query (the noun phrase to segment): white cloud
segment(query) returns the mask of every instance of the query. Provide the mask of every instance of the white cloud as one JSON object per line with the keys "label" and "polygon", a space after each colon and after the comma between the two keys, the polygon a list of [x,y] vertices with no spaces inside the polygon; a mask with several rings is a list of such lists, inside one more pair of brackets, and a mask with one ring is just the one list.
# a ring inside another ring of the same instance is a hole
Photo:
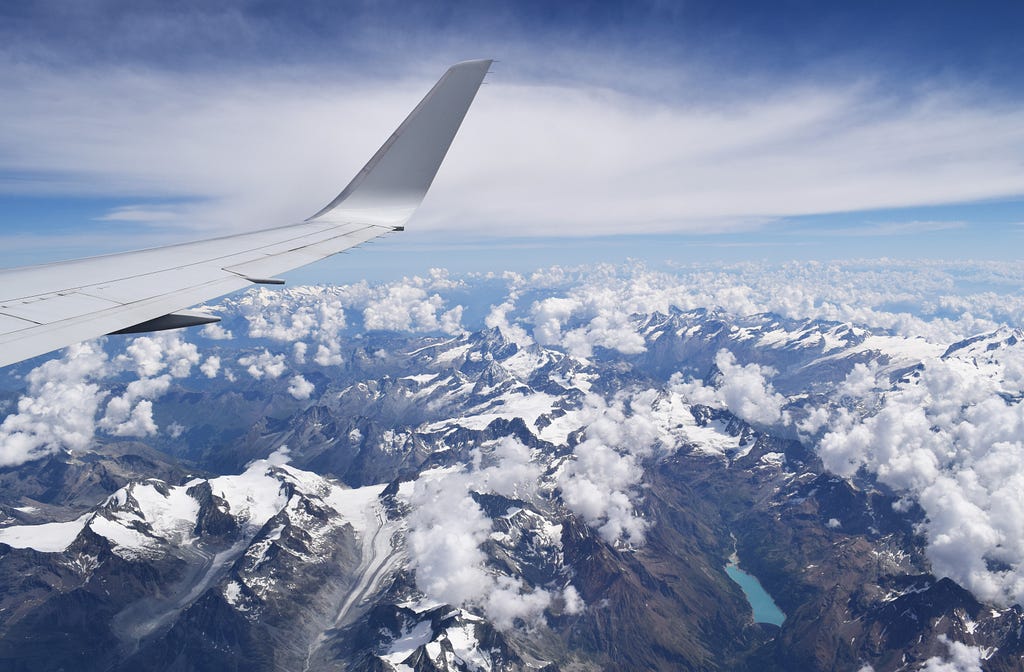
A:
{"label": "white cloud", "polygon": [[141,437],[154,435],[158,429],[152,417],[152,400],[162,395],[169,389],[171,377],[168,373],[155,378],[143,378],[130,382],[122,395],[112,398],[107,404],[104,415],[99,421],[98,426],[113,435]]}
{"label": "white cloud", "polygon": [[723,380],[718,390],[727,408],[737,416],[749,422],[765,424],[771,424],[783,420],[782,406],[786,403],[786,398],[775,392],[767,378],[777,373],[770,368],[761,366],[754,363],[742,366],[737,363],[734,355],[726,350],[720,350],[716,357],[716,364],[721,372]]}
{"label": "white cloud", "polygon": [[247,373],[253,378],[259,380],[264,378],[271,379],[279,378],[283,374],[287,368],[284,354],[278,354],[274,355],[265,349],[258,354],[242,356],[238,360],[238,364],[246,368]]}
{"label": "white cloud", "polygon": [[212,323],[204,326],[201,332],[204,337],[213,340],[232,340],[234,337],[231,331],[225,329],[220,323]]}
{"label": "white cloud", "polygon": [[819,452],[828,470],[847,477],[862,467],[878,475],[879,480],[900,492],[909,493],[923,508],[926,518],[920,530],[927,536],[927,553],[935,574],[949,576],[985,600],[1003,603],[1020,603],[1024,598],[1024,451],[1024,405],[1004,398],[1006,380],[980,365],[974,353],[926,361],[918,379],[910,381],[885,394],[878,410],[864,419],[841,407],[834,415],[828,432],[820,440]]}
{"label": "white cloud", "polygon": [[108,424],[101,422],[101,426],[108,430],[111,434],[119,436],[144,437],[156,434],[158,430],[152,416],[152,400],[139,400],[131,410],[127,418],[115,425]]}
{"label": "white cloud", "polygon": [[985,651],[978,647],[951,640],[945,635],[940,635],[939,639],[948,647],[948,659],[937,656],[928,659],[919,669],[923,672],[983,672],[982,663]]}
{"label": "white cloud", "polygon": [[[639,354],[645,350],[644,340],[631,322],[631,317],[639,306],[624,295],[622,283],[616,283],[611,286],[594,283],[573,288],[567,297],[550,297],[537,302],[532,306],[531,315],[534,325],[533,337],[542,345],[556,345],[579,357],[591,357],[595,345],[627,354]],[[582,325],[563,332],[570,323]]]}
{"label": "white cloud", "polygon": [[509,321],[508,314],[515,309],[514,303],[510,300],[497,305],[492,305],[488,314],[485,319],[485,326],[492,329],[497,327],[506,338],[521,347],[527,347],[533,344],[533,340],[522,326]]}
{"label": "white cloud", "polygon": [[530,589],[519,578],[498,574],[486,566],[486,556],[480,547],[492,532],[492,522],[472,497],[470,492],[490,492],[529,500],[534,496],[540,473],[539,467],[532,463],[529,449],[509,437],[492,445],[486,457],[478,450],[474,456],[474,467],[468,471],[439,470],[422,474],[415,483],[410,496],[412,511],[409,517],[408,546],[416,573],[416,584],[429,598],[460,606],[477,605],[498,628],[511,628],[517,618],[532,623],[551,604],[553,596],[548,590]]}
{"label": "white cloud", "polygon": [[160,346],[156,339],[149,337],[139,337],[132,340],[126,350],[126,355],[121,355],[121,360],[130,359],[134,366],[138,375],[143,376],[155,376],[166,367]]}
{"label": "white cloud", "polygon": [[449,311],[444,311],[444,301],[438,293],[430,295],[420,287],[402,284],[395,284],[388,287],[386,294],[368,303],[363,312],[364,327],[369,330],[381,329],[385,330],[422,332],[439,331],[453,334],[462,332],[461,322],[462,306],[457,306]]}
{"label": "white cloud", "polygon": [[107,373],[108,363],[105,353],[93,341],[70,346],[61,358],[48,361],[32,370],[26,377],[28,384],[27,393],[19,399],[16,413],[7,416],[0,426],[0,466],[15,466],[62,450],[83,451],[89,447],[95,430],[95,417],[102,399],[106,394],[95,381]]}
{"label": "white cloud", "polygon": [[302,376],[297,374],[291,378],[287,392],[296,400],[304,400],[309,399],[316,387]]}
{"label": "white cloud", "polygon": [[812,408],[807,416],[802,420],[796,423],[797,430],[806,435],[813,435],[829,424],[829,413],[827,408]]}
{"label": "white cloud", "polygon": [[[326,311],[322,310],[319,316],[314,305],[291,306],[273,291],[262,289],[246,296],[241,303],[247,308],[246,315],[249,325],[248,334],[250,338],[265,338],[276,341],[292,342],[307,338],[316,330],[331,326],[324,319]],[[341,315],[340,326],[344,326],[344,314],[339,309],[335,316]]]}
{"label": "white cloud", "polygon": [[[781,264],[746,263],[709,268],[698,266],[681,268],[675,272],[654,272],[639,264],[586,266],[575,269],[552,267],[524,277],[509,277],[511,294],[543,290],[542,297],[518,315],[508,312],[508,318],[532,329],[538,342],[547,345],[562,344],[563,330],[585,328],[593,318],[613,311],[616,325],[626,325],[629,314],[667,313],[673,310],[720,309],[737,316],[771,313],[790,319],[814,319],[861,325],[907,337],[922,337],[931,342],[949,343],[1008,324],[1024,324],[1024,298],[1015,293],[1024,280],[1024,266],[1018,263],[905,261],[898,264],[884,260],[822,263],[796,262]],[[995,286],[999,291],[969,292],[959,287],[960,283]]]}
{"label": "white cloud", "polygon": [[172,221],[177,217],[172,209],[149,206],[122,206],[114,208],[105,214],[94,219],[98,221],[120,221],[148,223]]}
{"label": "white cloud", "polygon": [[181,378],[188,376],[192,367],[199,364],[200,357],[196,346],[183,340],[181,332],[176,330],[159,333],[151,336],[135,337],[127,347],[124,355],[117,356],[117,364],[121,366],[133,366],[139,376],[151,377],[167,369],[172,377]]}
{"label": "white cloud", "polygon": [[[926,82],[896,97],[859,82],[801,85],[769,83],[763,96],[717,97],[712,101],[647,97],[582,83],[556,84],[512,81],[495,72],[477,100],[444,171],[416,223],[424,229],[446,228],[518,235],[578,235],[675,230],[730,231],[749,229],[777,216],[978,200],[1024,193],[1024,169],[1019,165],[1024,139],[1016,108],[941,82]],[[50,70],[22,65],[4,70],[0,87],[21,94],[0,101],[0,115],[9,121],[0,132],[4,172],[53,175],[50,181],[29,180],[16,189],[93,195],[118,194],[195,199],[159,209],[159,217],[209,230],[270,225],[301,219],[336,192],[354,174],[428,88],[439,72],[400,80],[372,81],[334,72],[328,81],[314,70],[305,78],[265,71],[210,73],[116,69]],[[132,207],[152,220],[153,206],[140,199]],[[668,88],[650,80],[644,88],[655,92]],[[111,100],[132,100],[134,105],[110,106]]]}
{"label": "white cloud", "polygon": [[[167,392],[173,379],[188,377],[200,359],[196,346],[184,341],[179,331],[133,338],[127,343],[123,353],[110,360],[95,341],[69,346],[62,358],[48,361],[32,370],[26,377],[28,389],[18,402],[18,411],[8,416],[0,427],[0,464],[15,465],[66,449],[79,451],[88,449],[97,429],[114,436],[144,437],[155,434],[159,430],[153,419],[153,401]],[[102,403],[110,394],[104,385],[129,373],[139,375],[138,379],[127,382],[121,394],[110,397],[97,419]]]}
{"label": "white cloud", "polygon": [[[924,509],[928,557],[936,574],[950,576],[986,600],[1009,602],[1024,600],[1024,528],[1024,459],[1024,409],[1014,401],[1024,389],[1024,347],[987,350],[981,346],[967,355],[927,360],[919,381],[890,390],[888,364],[857,365],[828,392],[829,400],[793,404],[797,429],[808,437],[821,437],[819,451],[828,468],[847,476],[862,468]],[[863,262],[828,265],[809,262],[772,266],[745,264],[711,270],[695,267],[671,273],[651,271],[640,265],[545,269],[529,276],[507,275],[508,295],[492,303],[488,323],[522,336],[585,355],[600,346],[635,354],[649,324],[630,316],[714,306],[744,314],[774,311],[786,318],[855,320],[883,334],[909,358],[923,349],[940,354],[947,344],[999,325],[1024,323],[1024,264]],[[87,450],[95,431],[138,436],[154,433],[153,402],[181,375],[215,375],[229,376],[228,343],[215,346],[224,351],[201,360],[197,349],[174,333],[130,339],[124,353],[108,362],[98,349],[71,362],[70,354],[41,366],[28,377],[29,390],[0,428],[1,459],[11,465],[64,449]],[[256,379],[286,376],[289,358],[314,359],[322,365],[343,363],[342,330],[358,330],[358,316],[368,310],[383,322],[399,308],[410,309],[405,329],[439,328],[451,311],[448,291],[466,287],[441,272],[379,286],[362,283],[330,288],[297,288],[263,294],[259,290],[222,302],[226,315],[245,314],[260,301],[270,317],[258,327],[268,334],[303,336],[278,355],[264,348],[241,357],[238,364]],[[637,514],[643,461],[658,453],[658,424],[648,417],[653,401],[634,391],[608,401],[588,400],[580,415],[585,437],[558,476],[564,503],[610,542],[642,543],[645,523]],[[689,400],[728,408],[738,416],[761,425],[786,421],[785,400],[773,387],[774,371],[757,364],[742,364],[726,349],[715,356],[721,375],[711,387],[675,378],[669,387],[683,386]],[[529,451],[507,446],[492,449],[507,471],[497,473],[485,459],[468,475],[469,485],[497,492],[529,492]],[[523,591],[503,590],[493,582],[486,584],[529,614],[536,613]],[[289,392],[304,394],[303,376],[289,374]],[[111,395],[101,378],[115,375],[124,392]],[[1004,329],[997,337],[1009,343],[1015,332]],[[477,539],[479,530],[467,528],[469,543]]]}
{"label": "white cloud", "polygon": [[585,604],[575,587],[569,584],[563,592],[563,597],[564,605],[563,609],[564,613],[571,615],[576,615],[582,613],[585,608]]}
{"label": "white cloud", "polygon": [[215,355],[209,355],[200,367],[200,370],[206,377],[211,379],[216,377],[221,367],[221,360],[219,356]]}
{"label": "white cloud", "polygon": [[562,297],[553,297],[542,300],[533,306],[532,315],[534,327],[533,336],[540,345],[560,345],[562,337],[562,328],[565,323],[580,306],[580,302],[574,299]]}
{"label": "white cloud", "polygon": [[640,495],[635,491],[643,476],[642,459],[652,455],[660,439],[657,426],[650,416],[654,396],[649,392],[636,394],[631,399],[622,394],[609,404],[595,395],[589,395],[586,401],[590,418],[586,425],[585,439],[573,449],[573,459],[563,465],[557,476],[563,500],[568,508],[579,515],[609,543],[623,541],[633,544],[642,544],[647,523],[635,513],[634,499]]}
{"label": "white cloud", "polygon": [[775,391],[768,378],[776,373],[771,368],[752,363],[745,365],[738,364],[735,357],[730,351],[723,349],[717,353],[715,361],[721,375],[716,388],[709,388],[700,381],[684,383],[677,377],[673,383],[676,389],[693,403],[716,406],[723,406],[739,418],[751,423],[769,425],[789,420],[782,411],[787,399]]}
{"label": "white cloud", "polygon": [[856,363],[840,386],[839,390],[840,394],[847,395],[853,397],[866,397],[870,393],[877,388],[878,365],[874,360],[867,364],[858,362]]}
{"label": "white cloud", "polygon": [[282,466],[289,463],[291,459],[291,449],[286,445],[281,445],[271,453],[265,460],[270,464],[276,466]]}
{"label": "white cloud", "polygon": [[342,348],[343,331],[351,328],[345,313],[352,311],[363,316],[363,328],[419,332],[463,333],[462,321],[463,307],[459,305],[449,308],[439,293],[430,294],[430,290],[447,290],[460,286],[461,281],[453,281],[442,269],[432,269],[426,277],[416,276],[376,286],[363,282],[343,286],[296,287],[283,290],[254,289],[238,297],[224,300],[217,308],[225,313],[238,312],[248,321],[248,337],[292,344],[292,357],[296,364],[304,364],[312,353],[313,362],[323,367],[343,365]]}

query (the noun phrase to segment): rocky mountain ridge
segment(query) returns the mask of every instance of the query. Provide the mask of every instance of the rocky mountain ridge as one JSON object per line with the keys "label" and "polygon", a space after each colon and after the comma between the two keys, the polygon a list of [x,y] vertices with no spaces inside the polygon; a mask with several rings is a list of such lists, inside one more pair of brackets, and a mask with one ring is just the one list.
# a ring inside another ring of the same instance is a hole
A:
{"label": "rocky mountain ridge", "polygon": [[[2,497],[7,523],[0,531],[0,568],[7,588],[0,603],[0,658],[12,669],[178,669],[525,670],[632,669],[757,670],[912,669],[946,652],[945,638],[982,648],[987,670],[1019,670],[1024,611],[980,602],[955,582],[932,576],[919,526],[923,513],[864,472],[842,479],[827,473],[799,424],[811,417],[807,402],[870,414],[873,408],[835,394],[858,365],[871,368],[879,393],[911,384],[923,358],[944,357],[995,372],[1001,349],[1019,347],[1020,337],[1001,333],[943,349],[849,325],[683,311],[634,317],[647,349],[628,355],[599,349],[587,359],[539,345],[517,345],[496,328],[449,339],[379,333],[350,348],[337,375],[319,374],[316,398],[304,404],[282,401],[280,385],[244,388],[267,413],[255,424],[233,436],[215,428],[219,405],[231,406],[238,389],[173,390],[163,406],[169,412],[201,396],[210,430],[195,425],[162,451],[124,441],[90,459],[59,455],[21,470],[25,481]],[[789,424],[743,420],[726,402],[694,397],[724,388],[726,371],[749,362],[767,370]],[[746,598],[723,570],[734,551],[787,614],[782,628],[753,622]],[[437,588],[437,564],[464,557],[485,590],[450,603],[453,588]],[[454,492],[460,518],[479,518],[469,533],[423,504]],[[600,483],[605,495],[597,504],[586,494]],[[111,493],[85,505],[97,488]],[[680,382],[681,370],[702,386]],[[69,497],[70,483],[89,483]],[[719,359],[726,349],[739,364]]]}

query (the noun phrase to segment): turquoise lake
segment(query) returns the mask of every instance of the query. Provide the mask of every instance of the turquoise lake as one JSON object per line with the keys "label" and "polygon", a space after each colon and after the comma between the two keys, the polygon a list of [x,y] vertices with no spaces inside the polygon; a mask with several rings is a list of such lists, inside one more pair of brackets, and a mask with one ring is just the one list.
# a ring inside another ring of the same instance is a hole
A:
{"label": "turquoise lake", "polygon": [[781,626],[785,619],[785,614],[781,611],[772,598],[763,587],[756,577],[739,569],[733,561],[724,568],[729,577],[741,587],[752,608],[755,622],[772,624]]}

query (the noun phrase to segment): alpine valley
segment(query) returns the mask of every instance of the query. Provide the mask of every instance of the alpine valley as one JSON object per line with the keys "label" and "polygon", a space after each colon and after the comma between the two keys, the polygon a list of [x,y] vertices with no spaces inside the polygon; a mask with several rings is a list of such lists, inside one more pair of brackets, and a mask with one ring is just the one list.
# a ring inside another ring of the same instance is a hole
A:
{"label": "alpine valley", "polygon": [[[882,271],[804,266],[785,270],[665,273],[622,267],[455,279],[441,272],[388,285],[255,289],[210,306],[224,321],[202,330],[106,339],[0,371],[0,584],[0,668],[7,670],[417,670],[759,670],[1021,670],[1024,659],[1024,501],[1024,333],[1014,315],[994,314],[1005,295],[955,293],[947,279],[965,280],[964,270],[916,268],[920,283],[868,290]],[[757,580],[784,615],[780,623],[756,622],[749,598],[725,570],[732,562]]]}

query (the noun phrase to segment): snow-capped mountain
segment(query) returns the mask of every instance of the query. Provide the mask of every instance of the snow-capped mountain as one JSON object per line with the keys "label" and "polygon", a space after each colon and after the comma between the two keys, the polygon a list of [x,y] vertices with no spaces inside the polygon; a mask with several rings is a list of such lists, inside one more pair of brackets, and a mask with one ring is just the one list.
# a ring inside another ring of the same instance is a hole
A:
{"label": "snow-capped mountain", "polygon": [[[150,420],[176,432],[141,438],[98,435],[91,451],[59,452],[4,470],[0,538],[0,657],[10,669],[563,670],[588,669],[913,670],[963,649],[990,670],[1018,670],[1024,614],[1012,588],[1020,565],[995,501],[960,493],[944,471],[964,479],[986,474],[1015,429],[990,425],[1018,418],[1024,341],[1019,330],[1001,329],[949,344],[847,322],[699,309],[635,313],[613,326],[562,319],[563,344],[523,337],[510,322],[471,332],[359,331],[351,335],[336,311],[309,324],[286,321],[309,305],[332,306],[330,296],[308,294],[256,324],[258,334],[284,329],[291,352],[270,352],[265,336],[209,341],[202,356],[180,346],[142,381],[168,375]],[[748,597],[724,570],[736,556],[784,612],[782,624],[756,623]],[[994,542],[953,536],[950,496],[965,496]],[[109,398],[126,400],[122,423],[129,423],[144,395],[116,376]],[[107,360],[140,370],[148,362],[140,349]],[[248,315],[245,302],[223,328],[242,333]],[[181,360],[205,367],[202,377],[171,373]],[[581,351],[571,339],[591,339]]]}

